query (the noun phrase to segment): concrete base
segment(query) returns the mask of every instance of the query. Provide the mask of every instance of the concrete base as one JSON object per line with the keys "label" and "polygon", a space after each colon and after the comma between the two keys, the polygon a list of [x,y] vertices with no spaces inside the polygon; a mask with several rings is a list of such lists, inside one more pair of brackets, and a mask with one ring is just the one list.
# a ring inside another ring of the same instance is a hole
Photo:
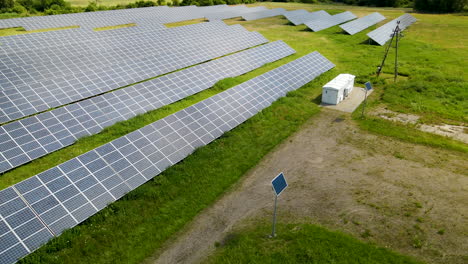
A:
{"label": "concrete base", "polygon": [[[325,104],[323,103],[319,106],[323,107],[337,110],[350,113],[356,110],[359,105],[364,101],[365,97],[365,89],[363,88],[358,87],[354,87],[352,91],[345,100],[341,101],[339,104],[335,105]],[[368,96],[374,91],[372,90],[371,90],[367,92],[367,96]]]}

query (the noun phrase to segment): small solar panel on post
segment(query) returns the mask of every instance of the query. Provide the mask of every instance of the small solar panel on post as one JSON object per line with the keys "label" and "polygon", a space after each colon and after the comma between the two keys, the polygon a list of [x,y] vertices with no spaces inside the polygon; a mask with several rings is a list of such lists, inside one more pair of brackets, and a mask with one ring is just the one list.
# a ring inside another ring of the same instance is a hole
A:
{"label": "small solar panel on post", "polygon": [[288,185],[285,178],[283,173],[282,172],[272,180],[272,187],[275,193],[274,212],[273,217],[272,232],[270,236],[270,238],[275,237],[276,235],[276,221],[277,203],[277,199],[280,194],[286,189]]}

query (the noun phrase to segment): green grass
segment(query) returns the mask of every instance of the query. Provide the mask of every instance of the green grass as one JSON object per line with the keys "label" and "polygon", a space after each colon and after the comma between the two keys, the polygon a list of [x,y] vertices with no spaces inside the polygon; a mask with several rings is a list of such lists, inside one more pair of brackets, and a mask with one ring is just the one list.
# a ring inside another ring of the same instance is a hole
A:
{"label": "green grass", "polygon": [[365,243],[342,233],[329,231],[321,227],[309,224],[279,224],[276,238],[268,238],[267,236],[271,231],[271,226],[267,224],[261,224],[238,231],[228,235],[226,240],[219,245],[214,254],[207,259],[204,263],[276,263],[280,264],[291,263],[347,263],[345,264],[357,263],[361,264],[368,263],[392,264],[403,263],[407,264],[414,263],[421,263],[411,258],[397,254],[388,250],[371,244]]}
{"label": "green grass", "polygon": [[[466,120],[468,105],[466,84],[468,67],[466,41],[466,36],[457,33],[466,31],[468,23],[456,15],[432,15],[414,14],[420,21],[407,29],[400,50],[400,70],[405,76],[396,85],[375,77],[374,73],[383,55],[383,47],[367,44],[366,33],[375,27],[352,36],[343,34],[339,28],[335,27],[316,33],[305,31],[305,26],[291,27],[284,18],[278,17],[249,22],[229,20],[229,24],[240,23],[250,30],[259,31],[271,41],[282,39],[298,52],[294,55],[239,77],[222,81],[215,87],[170,105],[109,127],[99,134],[81,139],[71,146],[53,153],[6,173],[0,177],[0,189],[4,188],[61,163],[224,90],[308,53],[317,50],[334,63],[337,67],[299,90],[276,102],[270,107],[213,143],[198,150],[189,157],[73,229],[66,232],[26,258],[22,263],[136,263],[153,253],[169,238],[191,221],[194,216],[212,203],[265,155],[284,139],[299,129],[304,122],[319,111],[317,105],[323,84],[339,73],[346,72],[357,75],[358,84],[371,80],[380,92],[374,93],[375,105],[384,104],[394,111],[409,112],[421,115],[424,120],[451,120],[462,122]],[[466,152],[466,147],[442,142],[445,138],[423,136],[410,127],[402,128],[385,121],[358,120],[363,129],[417,143],[454,149]],[[361,16],[378,10],[390,20],[404,13],[403,9],[384,9],[327,5],[310,5],[294,3],[257,3],[270,7],[305,8],[311,11],[323,9],[335,13],[348,9]],[[440,35],[432,34],[431,27],[440,31]],[[457,30],[441,30],[448,26],[457,28]],[[391,68],[386,68],[384,72],[391,75]],[[5,33],[0,29],[0,36]],[[389,61],[394,60],[391,54]]]}

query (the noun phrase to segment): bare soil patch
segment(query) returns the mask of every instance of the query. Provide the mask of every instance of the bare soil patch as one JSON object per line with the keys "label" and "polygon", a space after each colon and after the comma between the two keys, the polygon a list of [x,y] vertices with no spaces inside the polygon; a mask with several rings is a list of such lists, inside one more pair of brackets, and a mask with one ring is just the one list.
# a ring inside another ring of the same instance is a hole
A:
{"label": "bare soil patch", "polygon": [[417,124],[420,118],[418,115],[399,113],[383,108],[377,108],[371,114],[390,121],[398,122],[406,124],[412,124],[416,125],[416,128],[424,132],[435,134],[448,137],[468,144],[468,128],[465,124],[461,125],[439,124],[440,125],[430,124]]}
{"label": "bare soil patch", "polygon": [[466,263],[468,248],[468,157],[464,154],[401,142],[385,137],[373,135],[360,131],[348,115],[331,110],[323,110],[319,115],[312,119],[297,133],[272,152],[255,168],[245,175],[242,181],[212,206],[200,214],[195,220],[161,251],[146,262],[151,263],[199,263],[215,249],[215,242],[221,242],[229,237],[229,232],[239,226],[261,220],[270,219],[273,205],[273,195],[270,184],[271,179],[283,170],[290,186],[279,198],[279,222],[306,222],[318,224],[331,229],[344,231],[360,238],[431,263]]}

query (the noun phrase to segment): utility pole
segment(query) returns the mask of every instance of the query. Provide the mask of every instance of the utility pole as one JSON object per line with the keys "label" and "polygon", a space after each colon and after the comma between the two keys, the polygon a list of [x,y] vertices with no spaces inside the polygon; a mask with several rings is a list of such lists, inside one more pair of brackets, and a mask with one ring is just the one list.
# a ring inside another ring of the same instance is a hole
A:
{"label": "utility pole", "polygon": [[377,73],[377,77],[379,77],[382,70],[391,47],[394,39],[395,39],[395,48],[396,52],[395,57],[395,70],[394,81],[395,83],[397,78],[398,72],[398,45],[401,32],[399,27],[400,21],[397,21],[397,24],[392,34],[392,37],[387,47],[386,48],[383,60],[382,60],[381,64],[378,68]]}
{"label": "utility pole", "polygon": [[394,81],[395,83],[398,75],[398,47],[400,34],[399,25],[400,22],[398,20],[397,25],[397,26],[395,30],[396,37],[395,50],[395,64],[394,77]]}

